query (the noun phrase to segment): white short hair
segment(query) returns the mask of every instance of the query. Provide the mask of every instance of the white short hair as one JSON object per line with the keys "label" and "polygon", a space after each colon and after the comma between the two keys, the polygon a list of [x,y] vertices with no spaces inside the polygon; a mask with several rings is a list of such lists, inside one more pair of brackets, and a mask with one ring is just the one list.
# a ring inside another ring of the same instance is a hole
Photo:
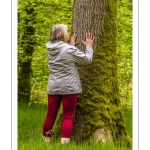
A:
{"label": "white short hair", "polygon": [[57,40],[60,40],[65,41],[65,37],[68,32],[68,26],[63,24],[57,24],[53,26],[50,32],[50,41],[53,42]]}

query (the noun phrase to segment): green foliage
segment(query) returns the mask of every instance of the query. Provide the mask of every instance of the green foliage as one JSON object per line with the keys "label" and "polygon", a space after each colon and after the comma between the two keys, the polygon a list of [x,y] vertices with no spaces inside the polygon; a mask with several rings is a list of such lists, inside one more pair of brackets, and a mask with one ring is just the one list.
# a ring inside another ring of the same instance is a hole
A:
{"label": "green foliage", "polygon": [[[47,57],[47,53],[45,45],[49,40],[49,35],[50,29],[54,24],[59,23],[63,23],[69,25],[69,32],[71,35],[72,22],[72,18],[73,0],[19,0],[18,3],[18,70],[20,70],[20,63],[29,59],[32,59],[32,63],[31,86],[31,101],[41,101],[46,102],[47,100],[46,89],[47,91],[47,84],[49,72],[47,65],[48,58]],[[118,65],[118,75],[119,89],[121,100],[122,106],[128,107],[132,107],[132,8],[132,2],[127,0],[119,0],[118,3],[117,21],[118,26],[117,43]],[[24,45],[23,43],[24,41],[23,37],[24,33],[24,28],[29,25],[32,25],[35,29],[35,34],[32,38],[36,41],[36,46],[35,44],[33,56],[24,55],[23,49]],[[36,17],[36,22],[33,24],[31,15],[27,15],[25,10],[30,8],[34,6]],[[27,17],[30,21],[26,25],[25,20]],[[92,70],[94,71],[95,66]]]}
{"label": "green foliage", "polygon": [[[45,45],[49,40],[49,37],[50,29],[54,24],[58,23],[67,24],[68,26],[69,32],[71,35],[72,14],[73,4],[73,0],[38,0],[39,1],[31,0],[33,1],[25,0],[19,0],[18,3],[18,70],[20,70],[20,63],[29,59],[32,59],[32,64],[31,85],[31,101],[38,102],[36,101],[41,101],[45,102],[47,97],[46,91],[47,89],[47,84],[49,73],[49,71],[47,65],[48,58],[47,57],[47,53]],[[34,47],[34,53],[32,57],[30,57],[26,55],[24,55],[24,51],[23,48],[25,45],[25,39],[23,38],[24,32],[24,27],[31,25],[35,28],[35,33],[34,37],[33,37],[36,42],[36,44]],[[32,8],[34,6],[35,11],[36,15],[35,23],[33,24],[32,20],[32,16],[27,14],[25,10],[28,9]],[[28,24],[24,23],[27,18],[28,20]]]}
{"label": "green foliage", "polygon": [[132,107],[132,8],[131,10],[132,2],[127,0],[119,0],[118,5],[118,10],[117,15],[118,25],[117,44],[118,63],[118,78],[119,84],[120,96],[122,104],[122,106],[128,107]]}
{"label": "green foliage", "polygon": [[[18,5],[18,71],[20,68],[20,61],[32,60],[31,88],[31,102],[37,103],[41,102],[45,103],[47,100],[47,93],[46,95],[48,77],[50,73],[47,66],[48,57],[47,59],[47,53],[45,45],[49,40],[49,33],[50,29],[54,24],[59,23],[63,23],[68,25],[69,29],[69,33],[71,34],[72,22],[72,18],[73,0],[68,1],[64,0],[19,0]],[[116,68],[118,67],[118,78],[119,86],[121,101],[122,106],[131,107],[132,103],[132,16],[131,3],[126,0],[119,0],[118,5],[117,19],[118,19],[117,51],[118,55],[118,66],[112,66],[112,62],[116,63],[116,55],[103,55],[105,48],[103,47],[100,48],[101,52],[101,56],[97,55],[97,57],[105,57],[105,60],[100,58],[98,63],[97,63],[95,59],[93,61],[94,63],[89,67],[93,68],[93,73],[95,73],[97,68],[101,70],[101,73],[108,73],[110,78],[107,78],[105,75],[101,77],[97,76],[97,79],[104,81],[104,84],[96,87],[89,86],[93,80],[92,77],[85,86],[85,89],[89,91],[86,96],[88,97],[94,92],[95,97],[91,100],[95,101],[94,105],[89,102],[88,100],[85,111],[80,115],[84,115],[86,120],[89,120],[86,125],[87,132],[90,134],[89,130],[90,131],[105,125],[96,121],[91,121],[88,115],[91,111],[89,106],[93,105],[95,109],[93,113],[90,113],[94,118],[98,118],[100,114],[101,118],[99,119],[105,118],[110,124],[115,121],[111,120],[119,121],[115,118],[119,118],[122,115],[118,109],[114,108],[119,111],[111,112],[110,105],[108,105],[108,99],[110,99],[112,104],[115,103],[119,103],[109,96],[111,91],[116,92],[117,88],[111,89],[107,86],[107,89],[105,85],[116,84],[116,80],[112,78],[115,73],[116,75]],[[32,56],[25,55],[24,52],[25,40],[30,41],[30,39],[36,41],[34,48],[34,52]],[[41,135],[34,130],[26,130],[24,127],[25,132],[19,128],[20,132],[22,132],[18,134],[22,136],[26,135],[27,142],[31,140],[32,142],[35,138],[34,135]],[[25,33],[24,28],[29,26],[32,26],[35,30],[35,34],[28,39],[23,37]],[[113,48],[115,46],[113,38],[108,42],[109,35],[102,41],[106,47],[111,43]],[[116,133],[115,126],[120,126],[124,128],[124,121],[122,120],[117,124],[113,123],[112,132]],[[34,13],[36,13],[36,17],[34,23],[33,20],[34,14],[30,15],[26,13],[26,10],[30,10],[34,5]],[[97,103],[98,99],[102,101],[100,107],[98,107]],[[99,114],[102,112],[98,110],[100,108],[107,113]],[[33,140],[28,137],[33,134]],[[126,135],[127,141],[131,139]],[[114,72],[110,72],[112,68],[114,68]],[[110,47],[108,51],[114,50]],[[98,64],[105,64],[107,63],[107,66]],[[32,125],[28,128],[32,129]],[[109,25],[108,26],[108,30],[110,30]],[[98,116],[94,117],[96,113]],[[110,59],[110,62],[106,61]],[[105,97],[102,95],[108,95]],[[28,22],[25,21],[28,20]]]}

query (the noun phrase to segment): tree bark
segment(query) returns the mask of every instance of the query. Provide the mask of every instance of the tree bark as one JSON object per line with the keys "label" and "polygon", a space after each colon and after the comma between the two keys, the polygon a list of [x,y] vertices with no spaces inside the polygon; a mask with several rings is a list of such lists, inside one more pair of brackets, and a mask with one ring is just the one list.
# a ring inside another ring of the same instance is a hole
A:
{"label": "tree bark", "polygon": [[[72,137],[76,142],[80,142],[84,140],[89,140],[94,137],[98,141],[102,140],[104,142],[109,141],[113,141],[116,143],[123,138],[129,144],[131,144],[131,139],[128,135],[121,109],[119,96],[119,92],[117,74],[117,59],[116,48],[117,40],[116,42],[117,34],[117,25],[116,21],[117,7],[117,0],[74,0],[73,27],[73,33],[76,33],[78,37],[77,41],[78,43],[77,47],[84,52],[85,46],[80,41],[85,39],[85,35],[88,31],[96,36],[96,38],[93,46],[94,50],[93,63],[87,66],[79,66],[79,73],[82,85],[83,93],[79,95],[74,121],[74,125],[73,130]],[[59,118],[56,122],[57,126]]]}

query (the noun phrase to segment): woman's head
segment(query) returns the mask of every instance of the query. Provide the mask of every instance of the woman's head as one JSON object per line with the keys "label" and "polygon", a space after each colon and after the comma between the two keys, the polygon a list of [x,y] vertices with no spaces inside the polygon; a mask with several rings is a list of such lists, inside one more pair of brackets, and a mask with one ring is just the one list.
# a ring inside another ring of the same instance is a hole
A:
{"label": "woman's head", "polygon": [[57,40],[63,40],[61,41],[67,42],[69,39],[68,30],[68,26],[63,24],[57,24],[53,26],[50,32],[50,41],[53,42]]}

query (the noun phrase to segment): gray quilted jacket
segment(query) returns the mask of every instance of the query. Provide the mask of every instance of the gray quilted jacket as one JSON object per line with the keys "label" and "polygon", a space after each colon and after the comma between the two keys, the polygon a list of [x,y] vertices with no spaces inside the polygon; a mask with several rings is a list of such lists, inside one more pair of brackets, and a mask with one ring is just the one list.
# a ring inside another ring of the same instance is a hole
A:
{"label": "gray quilted jacket", "polygon": [[85,50],[87,51],[84,53],[81,51],[76,47],[68,44],[62,41],[56,41],[54,42],[48,42],[46,45],[47,50],[48,54],[49,61],[48,62],[48,66],[50,70],[50,74],[48,83],[47,92],[48,94],[55,95],[75,94],[82,93],[82,91],[80,79],[78,74],[77,65],[78,64],[84,65],[89,64],[92,62],[93,54],[93,50],[91,46],[86,46]]}

